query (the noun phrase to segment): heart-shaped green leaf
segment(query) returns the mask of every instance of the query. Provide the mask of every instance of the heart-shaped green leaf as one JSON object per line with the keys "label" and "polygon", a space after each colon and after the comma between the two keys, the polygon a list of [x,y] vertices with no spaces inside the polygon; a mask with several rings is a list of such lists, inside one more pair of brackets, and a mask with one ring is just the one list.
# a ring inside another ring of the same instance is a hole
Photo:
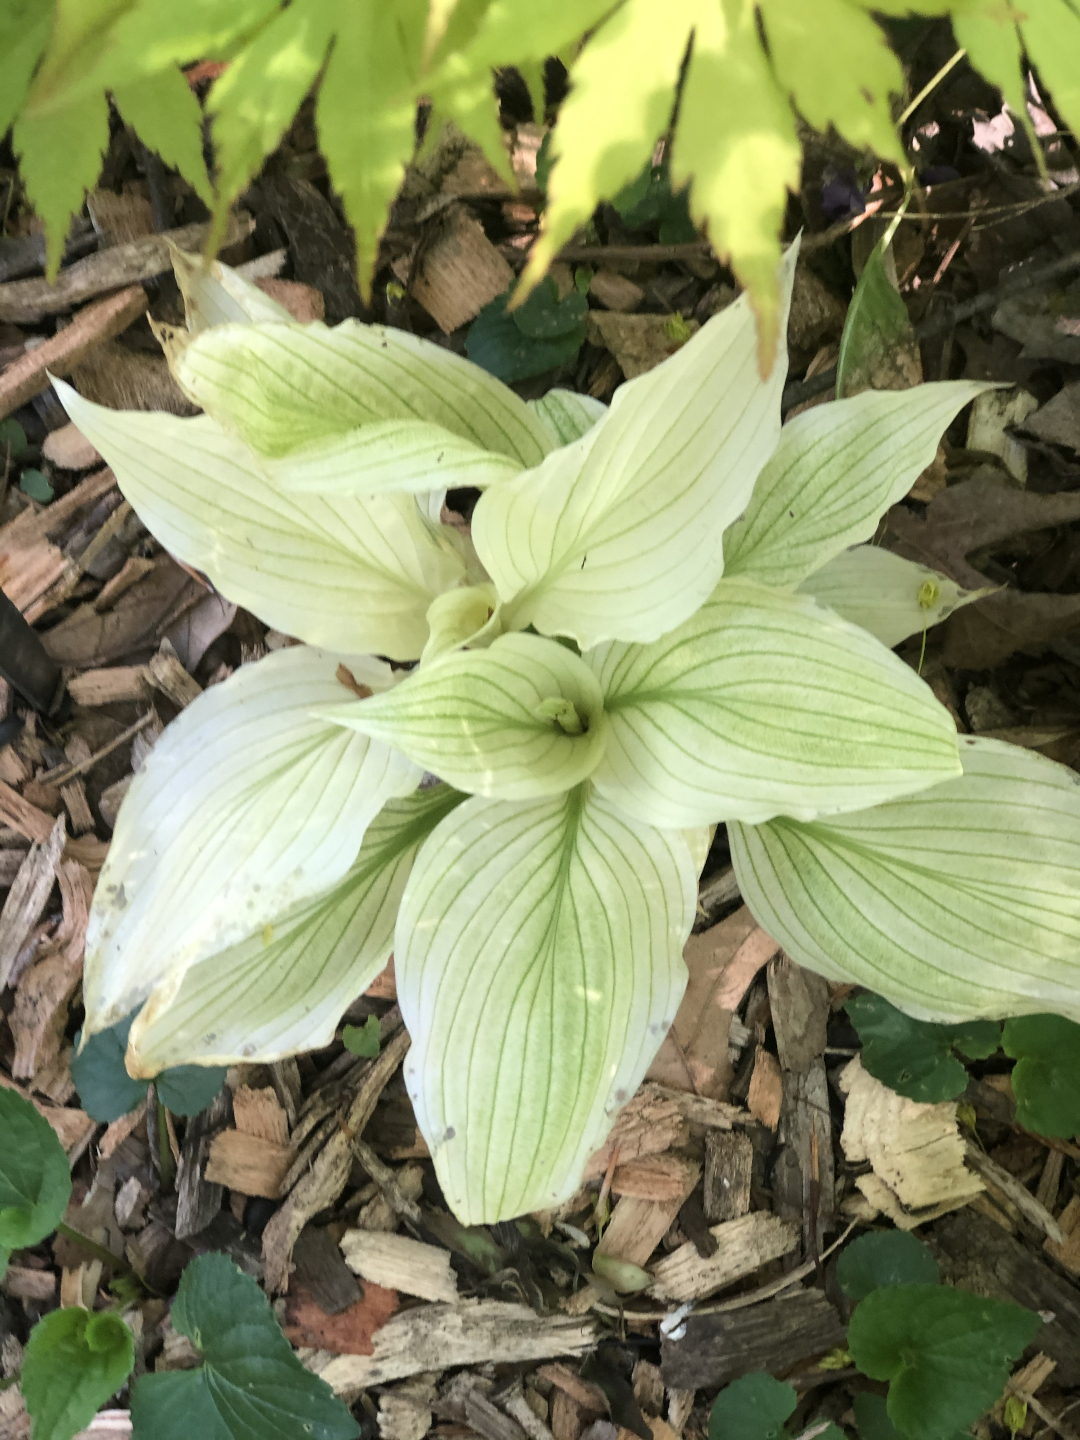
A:
{"label": "heart-shaped green leaf", "polygon": [[20,1381],[23,1397],[33,1422],[33,1440],[68,1440],[87,1426],[99,1408],[122,1386],[134,1364],[134,1339],[128,1327],[120,1317],[112,1313],[92,1313],[78,1306],[54,1311],[39,1321],[28,1340]]}
{"label": "heart-shaped green leaf", "polygon": [[909,1232],[893,1230],[869,1233],[860,1237],[844,1248],[837,1263],[837,1280],[848,1298],[856,1302],[861,1301],[874,1290],[884,1286],[925,1285],[938,1283],[940,1276],[937,1264],[928,1248]]}
{"label": "heart-shaped green leaf", "polygon": [[1007,1055],[1018,1060],[1011,1076],[1017,1103],[1017,1120],[1024,1127],[1041,1135],[1069,1137],[1080,1133],[1080,1025],[1056,1015],[1043,1014],[1009,1019],[1004,1026],[1003,1046]]}
{"label": "heart-shaped green leaf", "polygon": [[971,1059],[986,1058],[998,1049],[1001,1034],[999,1024],[987,1020],[957,1025],[939,1025],[915,1019],[897,1009],[881,996],[866,993],[846,1002],[846,1009],[863,1043],[862,1062],[871,1075],[901,1095],[927,1104],[951,1099],[960,1094],[967,1084],[967,1073],[955,1051]]}
{"label": "heart-shaped green leaf", "polygon": [[[0,1134],[4,1138],[0,1150],[0,1246],[5,1252],[35,1244],[49,1234],[61,1220],[71,1195],[70,1171],[64,1149],[52,1128],[29,1101],[8,1087],[0,1087]],[[6,1256],[0,1270],[6,1268]]]}

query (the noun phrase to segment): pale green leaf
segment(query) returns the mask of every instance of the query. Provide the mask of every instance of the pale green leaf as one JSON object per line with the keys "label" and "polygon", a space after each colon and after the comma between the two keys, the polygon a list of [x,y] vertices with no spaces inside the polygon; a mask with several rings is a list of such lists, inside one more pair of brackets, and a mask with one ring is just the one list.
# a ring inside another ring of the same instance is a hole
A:
{"label": "pale green leaf", "polygon": [[802,596],[776,592],[747,581],[723,579],[707,604],[675,631],[651,646],[606,645],[586,656],[601,683],[609,729],[606,749],[592,780],[610,802],[651,823],[672,827],[735,819],[758,822],[776,815],[814,816],[852,810],[924,788],[960,771],[954,722],[921,679],[875,639]]}
{"label": "pale green leaf", "polygon": [[[723,570],[722,533],[745,508],[754,483],[779,439],[779,404],[785,367],[778,362],[766,382],[760,380],[754,363],[755,331],[748,300],[742,295],[660,365],[618,388],[607,414],[580,438],[549,456],[538,468],[487,490],[473,512],[472,535],[478,554],[498,588],[508,628],[532,624],[545,633],[572,636],[583,650],[609,638],[651,642],[689,617],[710,594]],[[795,246],[785,260],[783,282],[786,304],[795,262]]]}
{"label": "pale green leaf", "polygon": [[174,274],[184,299],[188,332],[195,335],[213,326],[234,323],[279,322],[292,323],[292,316],[284,307],[234,269],[215,260],[206,265],[201,256],[189,254],[171,245],[171,252]]}
{"label": "pale green leaf", "polygon": [[32,108],[33,86],[29,102],[15,122],[12,141],[26,193],[45,230],[47,245],[47,276],[56,276],[73,213],[82,208],[86,191],[94,187],[109,139],[108,107],[104,94],[99,92],[66,107],[35,114]]}
{"label": "pale green leaf", "polygon": [[889,648],[939,623],[956,610],[981,597],[986,591],[967,592],[939,572],[869,544],[841,552],[797,587],[854,624],[863,627]]}
{"label": "pale green leaf", "polygon": [[588,1156],[604,1139],[619,1109],[633,1095],[673,1018],[686,981],[681,950],[695,917],[696,879],[684,839],[629,820],[583,787],[559,798],[524,805],[474,797],[444,820],[421,850],[402,901],[394,948],[399,1003],[414,1044],[405,1063],[406,1085],[448,1203],[463,1223],[486,1223],[557,1205],[576,1191]]}
{"label": "pale green leaf", "polygon": [[545,426],[516,394],[475,365],[441,347],[403,331],[349,320],[331,329],[319,322],[310,324],[221,326],[199,336],[171,361],[179,383],[193,401],[237,433],[260,454],[274,457],[381,420],[416,420],[441,426],[463,439],[524,465],[536,465],[552,446]]}
{"label": "pale green leaf", "polygon": [[26,96],[34,70],[48,41],[53,17],[53,7],[38,0],[8,0],[0,9],[0,135],[5,134],[18,113]]}
{"label": "pale green leaf", "polygon": [[466,567],[450,538],[424,519],[411,495],[371,497],[305,495],[295,500],[272,487],[245,445],[226,434],[209,416],[182,418],[159,412],[113,411],[85,400],[62,381],[54,382],[70,417],[110,464],[127,499],[155,537],[177,557],[207,573],[221,592],[285,633],[350,652],[369,651],[401,660],[418,658],[427,639],[426,611],[435,595],[460,582]]}
{"label": "pale green leaf", "polygon": [[329,5],[297,2],[275,15],[214,83],[207,102],[217,158],[218,224],[223,226],[233,200],[257,171],[265,158],[275,150],[321,68],[331,40],[333,18]]}
{"label": "pale green leaf", "polygon": [[319,1048],[332,1042],[340,1015],[373,981],[390,957],[399,902],[418,849],[431,830],[463,797],[440,785],[388,803],[368,827],[355,862],[339,882],[310,899],[283,910],[266,928],[190,967],[175,994],[153,993],[132,1027],[130,1061],[140,1073],[149,1076],[173,1065],[252,1062],[267,1063],[300,1051]]}
{"label": "pale green leaf", "polygon": [[536,285],[559,250],[590,217],[600,199],[612,197],[644,167],[671,118],[675,86],[690,37],[702,7],[699,0],[635,0],[620,7],[592,35],[570,72],[571,89],[560,110],[552,140],[554,163],[547,186],[547,202],[541,235],[534,245],[523,278],[525,286]]}
{"label": "pale green leaf", "polygon": [[[421,773],[397,753],[312,715],[349,691],[335,676],[341,657],[308,647],[290,647],[272,654],[207,690],[180,714],[156,744],[125,797],[95,895],[87,937],[84,987],[88,1034],[112,1025],[164,984],[177,985],[188,966],[247,937],[287,909],[341,880],[356,857],[367,826],[388,799],[415,790]],[[389,667],[366,656],[343,660],[356,681],[376,691],[394,683]]]}
{"label": "pale green leaf", "polygon": [[322,717],[395,747],[461,791],[510,800],[526,800],[558,794],[580,783],[596,766],[603,751],[606,733],[600,689],[589,667],[569,649],[537,635],[513,634],[496,638],[488,649],[445,654],[414,671],[392,692],[319,710]]}
{"label": "pale green leaf", "polygon": [[725,574],[744,576],[777,587],[794,586],[849,546],[872,537],[883,511],[906,495],[923,469],[933,461],[939,438],[956,414],[987,387],[983,382],[957,381],[922,385],[903,391],[866,391],[854,397],[814,407],[785,424],[774,453],[759,476],[746,511],[724,536]]}
{"label": "pale green leaf", "polygon": [[370,495],[403,492],[422,494],[437,489],[468,487],[482,488],[518,474],[522,466],[503,454],[487,451],[442,426],[421,420],[394,420],[379,421],[302,447],[278,458],[266,457],[261,465],[277,486],[290,493],[314,492],[326,495]]}
{"label": "pale green leaf", "polygon": [[77,108],[91,98],[100,99],[101,91],[110,83],[100,78],[100,61],[114,48],[118,27],[132,11],[135,0],[55,0],[40,7],[53,13],[48,44],[27,97],[25,110],[36,118]]}
{"label": "pale green leaf", "polygon": [[[798,189],[802,155],[788,103],[776,84],[760,42],[754,0],[713,0],[698,5],[691,58],[683,88],[671,161],[672,186],[677,189],[692,179],[689,208],[696,223],[705,225],[715,251],[727,258],[751,298],[758,321],[758,357],[762,375],[771,370],[786,330],[786,298],[778,281],[779,237],[789,191]],[[664,23],[670,7],[663,3]]]}
{"label": "pale green leaf", "polygon": [[833,820],[808,825],[781,818],[761,827],[729,826],[732,857],[741,892],[757,919],[797,962],[833,979],[864,984],[917,1018],[951,1021],[1055,1011],[1080,1021],[1080,781],[1076,773],[1027,750],[965,735],[959,739],[964,775],[916,795]]}
{"label": "pale green leaf", "polygon": [[844,0],[816,0],[812,8],[800,0],[761,0],[761,9],[771,60],[781,86],[791,95],[802,116],[818,131],[827,132],[831,124],[857,149],[869,148],[906,170],[909,161],[898,138],[890,110],[890,95],[903,95],[905,86],[904,73],[877,23]]}
{"label": "pale green leaf", "polygon": [[175,65],[167,67],[154,76],[112,85],[113,98],[124,120],[133,127],[149,150],[157,153],[165,164],[176,169],[208,205],[213,203],[213,192],[203,156],[202,129],[202,109],[181,71]]}
{"label": "pale green leaf", "polygon": [[553,388],[539,399],[528,402],[529,406],[536,414],[549,433],[553,446],[566,445],[582,436],[604,417],[608,408],[605,404],[586,395],[559,388]]}
{"label": "pale green leaf", "polygon": [[1016,4],[1016,11],[1025,48],[1038,73],[1040,84],[1045,86],[1062,119],[1075,135],[1080,136],[1080,14],[1070,0],[1038,0],[1038,3]]}
{"label": "pale green leaf", "polygon": [[867,258],[849,305],[840,341],[836,375],[836,395],[845,400],[870,388],[887,389],[904,388],[904,367],[897,362],[895,354],[911,349],[915,344],[914,332],[906,306],[887,270],[885,260],[886,248],[884,236]]}
{"label": "pale green leaf", "polygon": [[462,62],[478,73],[509,64],[519,65],[528,61],[543,61],[547,56],[557,55],[586,32],[592,29],[613,9],[613,0],[547,0],[543,5],[523,6],[515,0],[490,0],[469,39],[459,50]]}
{"label": "pale green leaf", "polygon": [[482,649],[501,633],[501,611],[495,587],[489,583],[458,587],[435,597],[427,614],[430,635],[420,660],[425,663],[444,653],[466,646]]}

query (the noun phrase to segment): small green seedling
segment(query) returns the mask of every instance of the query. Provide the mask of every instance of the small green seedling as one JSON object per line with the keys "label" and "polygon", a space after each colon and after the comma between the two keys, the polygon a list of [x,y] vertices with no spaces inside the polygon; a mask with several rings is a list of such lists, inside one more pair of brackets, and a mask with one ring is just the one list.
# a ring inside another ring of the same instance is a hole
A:
{"label": "small green seedling", "polygon": [[[468,360],[404,332],[356,323],[299,325],[228,267],[179,262],[189,330],[162,334],[173,374],[202,415],[109,411],[55,382],[71,416],[113,468],[126,498],[162,544],[267,623],[300,640],[208,689],[165,731],[126,796],[93,904],[84,979],[88,1035],[107,1029],[136,1009],[126,1058],[140,1077],[188,1063],[265,1062],[331,1042],[342,1013],[394,954],[398,1000],[413,1043],[404,1067],[409,1094],[449,1206],[464,1223],[488,1223],[556,1205],[571,1195],[670,1027],[687,981],[682,949],[695,918],[697,879],[716,823],[725,822],[739,888],[756,918],[796,961],[831,978],[869,986],[920,1019],[951,1024],[1041,1009],[1078,1017],[1080,794],[1072,772],[1022,748],[957,733],[950,714],[890,647],[973,598],[927,570],[865,543],[934,455],[943,429],[985,386],[966,380],[863,394],[810,409],[781,428],[782,360],[761,378],[754,318],[745,295],[710,320],[661,365],[618,388],[610,406],[558,389],[530,403]],[[469,533],[443,519],[446,489],[479,489]],[[794,248],[775,279],[784,298],[794,282]]]}
{"label": "small green seedling", "polygon": [[[124,1058],[133,1017],[129,1016],[117,1024],[90,1036],[80,1048],[81,1032],[76,1037],[76,1051],[71,1062],[72,1075],[82,1106],[93,1119],[103,1123],[110,1123],[136,1108],[147,1097],[147,1081],[135,1079],[128,1073]],[[154,1078],[157,1096],[167,1109],[180,1116],[192,1116],[204,1110],[220,1092],[225,1079],[225,1068],[190,1065],[167,1069]]]}
{"label": "small green seedling", "polygon": [[347,1025],[343,1028],[342,1039],[346,1049],[358,1057],[372,1059],[378,1056],[380,1048],[380,1027],[378,1017],[370,1014],[361,1027]]}
{"label": "small green seedling", "polygon": [[993,1022],[979,1021],[958,1025],[940,1025],[914,1019],[877,995],[866,993],[846,1002],[845,1007],[862,1043],[862,1063],[870,1074],[896,1092],[921,1102],[932,1103],[956,1098],[967,1086],[967,1073],[956,1052],[969,1059],[983,1059],[995,1053],[1000,1046],[1001,1026]]}

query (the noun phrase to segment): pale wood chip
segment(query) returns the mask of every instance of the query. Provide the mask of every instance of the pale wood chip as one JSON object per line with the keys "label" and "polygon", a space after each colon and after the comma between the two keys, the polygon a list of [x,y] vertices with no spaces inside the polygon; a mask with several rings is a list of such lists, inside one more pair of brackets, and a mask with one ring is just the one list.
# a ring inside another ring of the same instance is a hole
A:
{"label": "pale wood chip", "polygon": [[56,1276],[52,1270],[40,1270],[18,1265],[9,1265],[0,1283],[0,1289],[6,1294],[16,1298],[39,1302],[51,1302],[56,1294]]}
{"label": "pale wood chip", "polygon": [[257,287],[287,310],[297,322],[306,323],[325,319],[325,301],[321,292],[313,286],[296,281],[291,281],[273,277],[258,277],[253,281]]}
{"label": "pale wood chip", "polygon": [[484,306],[510,288],[514,280],[514,273],[509,264],[487,237],[481,224],[460,206],[455,205],[441,221],[441,228],[435,239],[424,247],[411,279],[406,269],[405,278],[410,279],[411,293],[448,335],[475,317]]}
{"label": "pale wood chip", "polygon": [[[55,821],[50,818],[47,838],[36,839],[21,864],[18,873],[0,913],[0,991],[6,985],[20,950],[43,914],[54,884],[65,842],[65,823],[63,817]],[[12,792],[14,799],[28,811],[34,810]],[[0,810],[5,806],[3,791],[9,787],[0,787]],[[9,816],[18,816],[19,810],[10,806]]]}
{"label": "pale wood chip", "polygon": [[771,1130],[775,1130],[779,1122],[783,1096],[783,1081],[778,1060],[762,1046],[758,1046],[747,1099],[748,1108],[752,1116]]}
{"label": "pale wood chip", "polygon": [[288,1145],[276,1143],[265,1138],[231,1129],[226,1129],[217,1134],[211,1142],[204,1174],[208,1183],[223,1186],[248,1196],[259,1196],[269,1199],[279,1199],[282,1182],[294,1156]]}
{"label": "pale wood chip", "polygon": [[235,1129],[250,1136],[258,1136],[283,1147],[288,1144],[289,1132],[286,1113],[272,1087],[253,1088],[247,1085],[240,1085],[233,1094],[233,1112]]}
{"label": "pale wood chip", "polygon": [[68,1005],[80,982],[93,882],[85,868],[76,862],[65,859],[55,871],[63,902],[61,923],[52,939],[40,948],[36,958],[19,979],[10,1024],[17,1045],[11,1068],[15,1079],[30,1079],[57,1059],[68,1018]]}
{"label": "pale wood chip", "polygon": [[93,445],[82,434],[72,422],[46,435],[42,450],[45,459],[59,469],[71,471],[85,470],[101,463],[101,457]]}
{"label": "pale wood chip", "polygon": [[1072,1274],[1080,1276],[1080,1197],[1073,1195],[1059,1216],[1057,1223],[1062,1233],[1061,1243],[1050,1239],[1044,1242],[1044,1249],[1060,1264]]}
{"label": "pale wood chip", "polygon": [[359,1276],[376,1284],[427,1300],[452,1302],[458,1298],[456,1279],[452,1270],[448,1251],[403,1236],[353,1228],[341,1236],[340,1245],[347,1264]]}
{"label": "pale wood chip", "polygon": [[654,1282],[649,1292],[656,1299],[678,1302],[704,1299],[736,1281],[754,1273],[763,1265],[795,1250],[800,1238],[798,1227],[764,1211],[759,1211],[711,1227],[710,1232],[719,1244],[716,1252],[710,1258],[702,1258],[692,1242],[687,1242],[653,1266]]}
{"label": "pale wood chip", "polygon": [[627,1163],[644,1155],[660,1153],[685,1144],[689,1136],[688,1124],[675,1101],[659,1093],[654,1086],[645,1085],[632,1097],[619,1113],[606,1142],[587,1162],[583,1177],[585,1181],[601,1179],[606,1172],[612,1156],[617,1149],[620,1162]]}
{"label": "pale wood chip", "polygon": [[123,702],[139,701],[148,698],[151,692],[145,665],[94,669],[72,677],[67,684],[68,691],[75,702],[88,708]]}
{"label": "pale wood chip", "polygon": [[597,1248],[599,1252],[640,1266],[645,1265],[675,1219],[685,1200],[693,1190],[700,1176],[700,1165],[684,1160],[684,1179],[682,1193],[676,1193],[666,1200],[648,1200],[627,1196],[620,1198],[615,1206],[609,1223]]}
{"label": "pale wood chip", "polygon": [[714,1131],[709,1132],[706,1138],[706,1150],[703,1209],[707,1219],[714,1222],[727,1221],[741,1217],[749,1212],[752,1168],[754,1149],[752,1141],[745,1134]]}
{"label": "pale wood chip", "polygon": [[181,710],[202,694],[201,686],[188,673],[180,662],[170,641],[166,638],[162,640],[158,652],[151,658],[146,667],[146,678]]}

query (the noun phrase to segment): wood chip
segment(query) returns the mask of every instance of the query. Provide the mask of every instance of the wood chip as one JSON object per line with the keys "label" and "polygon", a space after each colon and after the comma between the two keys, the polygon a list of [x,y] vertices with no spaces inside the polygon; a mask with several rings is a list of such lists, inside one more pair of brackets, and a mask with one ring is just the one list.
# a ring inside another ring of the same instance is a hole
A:
{"label": "wood chip", "polygon": [[374,1353],[373,1336],[399,1308],[397,1292],[369,1283],[365,1286],[362,1297],[337,1314],[328,1314],[316,1301],[307,1284],[297,1279],[290,1289],[286,1304],[284,1329],[287,1337],[294,1345],[312,1347],[332,1354],[369,1356]]}
{"label": "wood chip", "polygon": [[[0,991],[6,986],[16,960],[31,931],[42,916],[52,890],[66,837],[65,822],[62,816],[55,821],[49,820],[50,831],[47,839],[35,841],[22,863],[0,913]],[[4,786],[0,791],[0,814],[2,809]]]}
{"label": "wood chip", "polygon": [[587,1162],[583,1177],[585,1181],[601,1179],[605,1175],[612,1156],[617,1148],[620,1161],[625,1164],[644,1155],[661,1153],[685,1144],[689,1137],[688,1125],[675,1100],[661,1094],[654,1086],[646,1085],[640,1088],[619,1113],[607,1141]]}
{"label": "wood chip", "polygon": [[704,1213],[709,1221],[716,1222],[732,1220],[747,1214],[750,1207],[750,1190],[754,1149],[751,1139],[743,1134],[710,1131],[706,1138],[706,1155],[704,1177]]}
{"label": "wood chip", "polygon": [[350,1268],[363,1279],[430,1301],[453,1301],[457,1299],[457,1286],[448,1251],[399,1235],[354,1229],[343,1234],[340,1242],[343,1255]]}
{"label": "wood chip", "polygon": [[320,1351],[303,1359],[307,1367],[319,1375],[348,1403],[367,1388],[427,1371],[478,1364],[514,1364],[562,1355],[582,1355],[596,1344],[600,1332],[593,1321],[562,1316],[539,1316],[525,1305],[489,1300],[467,1300],[452,1304],[430,1304],[397,1314],[373,1335],[374,1354],[370,1357],[332,1356]]}
{"label": "wood chip", "polygon": [[[135,285],[88,306],[77,314],[70,325],[34,349],[27,352],[0,374],[0,419],[11,414],[35,395],[49,387],[49,373],[66,377],[95,347],[126,329],[148,306],[148,297],[141,286]],[[0,294],[0,319],[4,300]]]}
{"label": "wood chip", "polygon": [[687,1175],[686,1163],[676,1155],[665,1154],[644,1157],[617,1166],[612,1177],[611,1192],[617,1195],[633,1196],[640,1199],[661,1201],[684,1198]]}
{"label": "wood chip", "polygon": [[589,286],[589,292],[608,310],[622,312],[630,312],[637,309],[644,299],[644,291],[631,280],[614,271],[601,269],[593,277]]}
{"label": "wood chip", "polygon": [[56,1274],[51,1270],[40,1270],[18,1265],[9,1265],[0,1282],[0,1291],[12,1297],[43,1303],[53,1301],[56,1291]]}
{"label": "wood chip", "polygon": [[52,834],[56,821],[52,816],[30,803],[7,783],[0,781],[0,824],[4,824],[38,845],[47,842]]}
{"label": "wood chip", "polygon": [[588,1415],[602,1415],[608,1413],[608,1403],[603,1391],[600,1387],[582,1379],[574,1370],[564,1364],[556,1362],[541,1366],[537,1372],[536,1378],[553,1386],[573,1400]]}
{"label": "wood chip", "polygon": [[1059,1243],[1050,1238],[1044,1242],[1044,1248],[1047,1253],[1072,1274],[1080,1276],[1080,1197],[1073,1195],[1056,1222],[1062,1234],[1062,1239]]}
{"label": "wood chip", "polygon": [[424,246],[418,261],[412,262],[415,273],[408,276],[411,293],[448,335],[474,318],[483,307],[510,288],[514,280],[514,273],[507,261],[487,238],[482,225],[463,208],[455,204],[438,223],[441,227],[436,238]]}
{"label": "wood chip", "polygon": [[288,1145],[274,1143],[264,1138],[227,1128],[214,1137],[210,1146],[205,1172],[206,1182],[233,1190],[247,1196],[259,1196],[273,1200],[280,1198],[282,1183],[294,1157]]}
{"label": "wood chip", "polygon": [[90,903],[95,885],[84,867],[73,861],[62,861],[56,870],[62,901],[62,919],[55,935],[44,945],[18,982],[10,1024],[16,1043],[16,1053],[10,1065],[14,1078],[29,1079],[53,1063],[58,1056],[68,1019],[68,1005],[80,982]]}
{"label": "wood chip", "polygon": [[233,1094],[233,1111],[235,1128],[244,1134],[261,1137],[275,1144],[284,1146],[288,1144],[289,1136],[287,1115],[272,1087],[256,1088],[241,1084]]}
{"label": "wood chip", "polygon": [[597,1248],[599,1252],[641,1266],[645,1265],[675,1219],[687,1196],[692,1192],[700,1175],[700,1166],[684,1160],[684,1180],[681,1194],[676,1193],[666,1200],[649,1200],[626,1196],[619,1199],[613,1210],[611,1219]]}
{"label": "wood chip", "polygon": [[[634,315],[594,310],[587,316],[587,337],[592,343],[609,349],[627,380],[647,372],[679,350],[686,339],[700,328],[697,321],[680,321],[678,317],[670,315]],[[688,333],[680,340],[675,326],[679,323]]]}
{"label": "wood chip", "polygon": [[231,1110],[231,1098],[227,1086],[205,1110],[188,1122],[177,1170],[176,1187],[178,1200],[174,1232],[176,1240],[183,1240],[202,1231],[221,1210],[223,1187],[207,1178],[208,1160],[213,1140],[228,1122]]}
{"label": "wood chip", "polygon": [[57,430],[50,432],[43,442],[42,451],[44,458],[57,468],[68,471],[86,470],[102,462],[101,457],[92,444],[82,434],[72,422]]}
{"label": "wood chip", "polygon": [[90,708],[112,704],[145,700],[152,692],[146,673],[146,667],[140,665],[94,669],[72,677],[68,682],[68,692],[77,704]]}
{"label": "wood chip", "polygon": [[957,1126],[955,1101],[924,1105],[900,1096],[869,1075],[856,1056],[841,1073],[838,1084],[847,1097],[841,1142],[846,1158],[855,1165],[870,1161],[874,1174],[858,1176],[855,1183],[869,1201],[903,1228],[961,1206],[983,1191],[983,1180],[964,1167],[965,1145]]}
{"label": "wood chip", "polygon": [[667,1386],[681,1389],[716,1388],[755,1370],[783,1376],[810,1359],[824,1354],[843,1343],[846,1331],[837,1313],[819,1290],[803,1290],[729,1313],[690,1314],[681,1338],[661,1338],[662,1369]]}
{"label": "wood chip", "polygon": [[783,1081],[779,1062],[772,1054],[759,1045],[756,1052],[747,1101],[750,1114],[771,1130],[775,1130],[779,1122],[783,1096]]}
{"label": "wood chip", "polygon": [[992,1198],[999,1199],[1003,1197],[1030,1223],[1043,1232],[1054,1245],[1063,1246],[1067,1238],[1060,1224],[1019,1179],[994,1161],[973,1143],[968,1142],[965,1153],[968,1165],[982,1177]]}
{"label": "wood chip", "polygon": [[790,1071],[804,1071],[823,1054],[827,1039],[826,1029],[830,1011],[830,999],[828,983],[824,978],[800,967],[782,954],[770,961],[767,973],[770,1008],[780,1063],[783,1069]]}
{"label": "wood chip", "polygon": [[325,301],[321,292],[314,287],[300,282],[271,277],[257,277],[254,282],[258,288],[286,309],[298,323],[307,323],[325,319]]}
{"label": "wood chip", "polygon": [[767,1262],[792,1252],[799,1244],[799,1229],[767,1212],[759,1211],[711,1227],[710,1233],[719,1242],[716,1252],[707,1259],[702,1257],[693,1243],[689,1241],[653,1266],[654,1282],[649,1293],[659,1300],[679,1302],[704,1299],[730,1284],[752,1274]]}

